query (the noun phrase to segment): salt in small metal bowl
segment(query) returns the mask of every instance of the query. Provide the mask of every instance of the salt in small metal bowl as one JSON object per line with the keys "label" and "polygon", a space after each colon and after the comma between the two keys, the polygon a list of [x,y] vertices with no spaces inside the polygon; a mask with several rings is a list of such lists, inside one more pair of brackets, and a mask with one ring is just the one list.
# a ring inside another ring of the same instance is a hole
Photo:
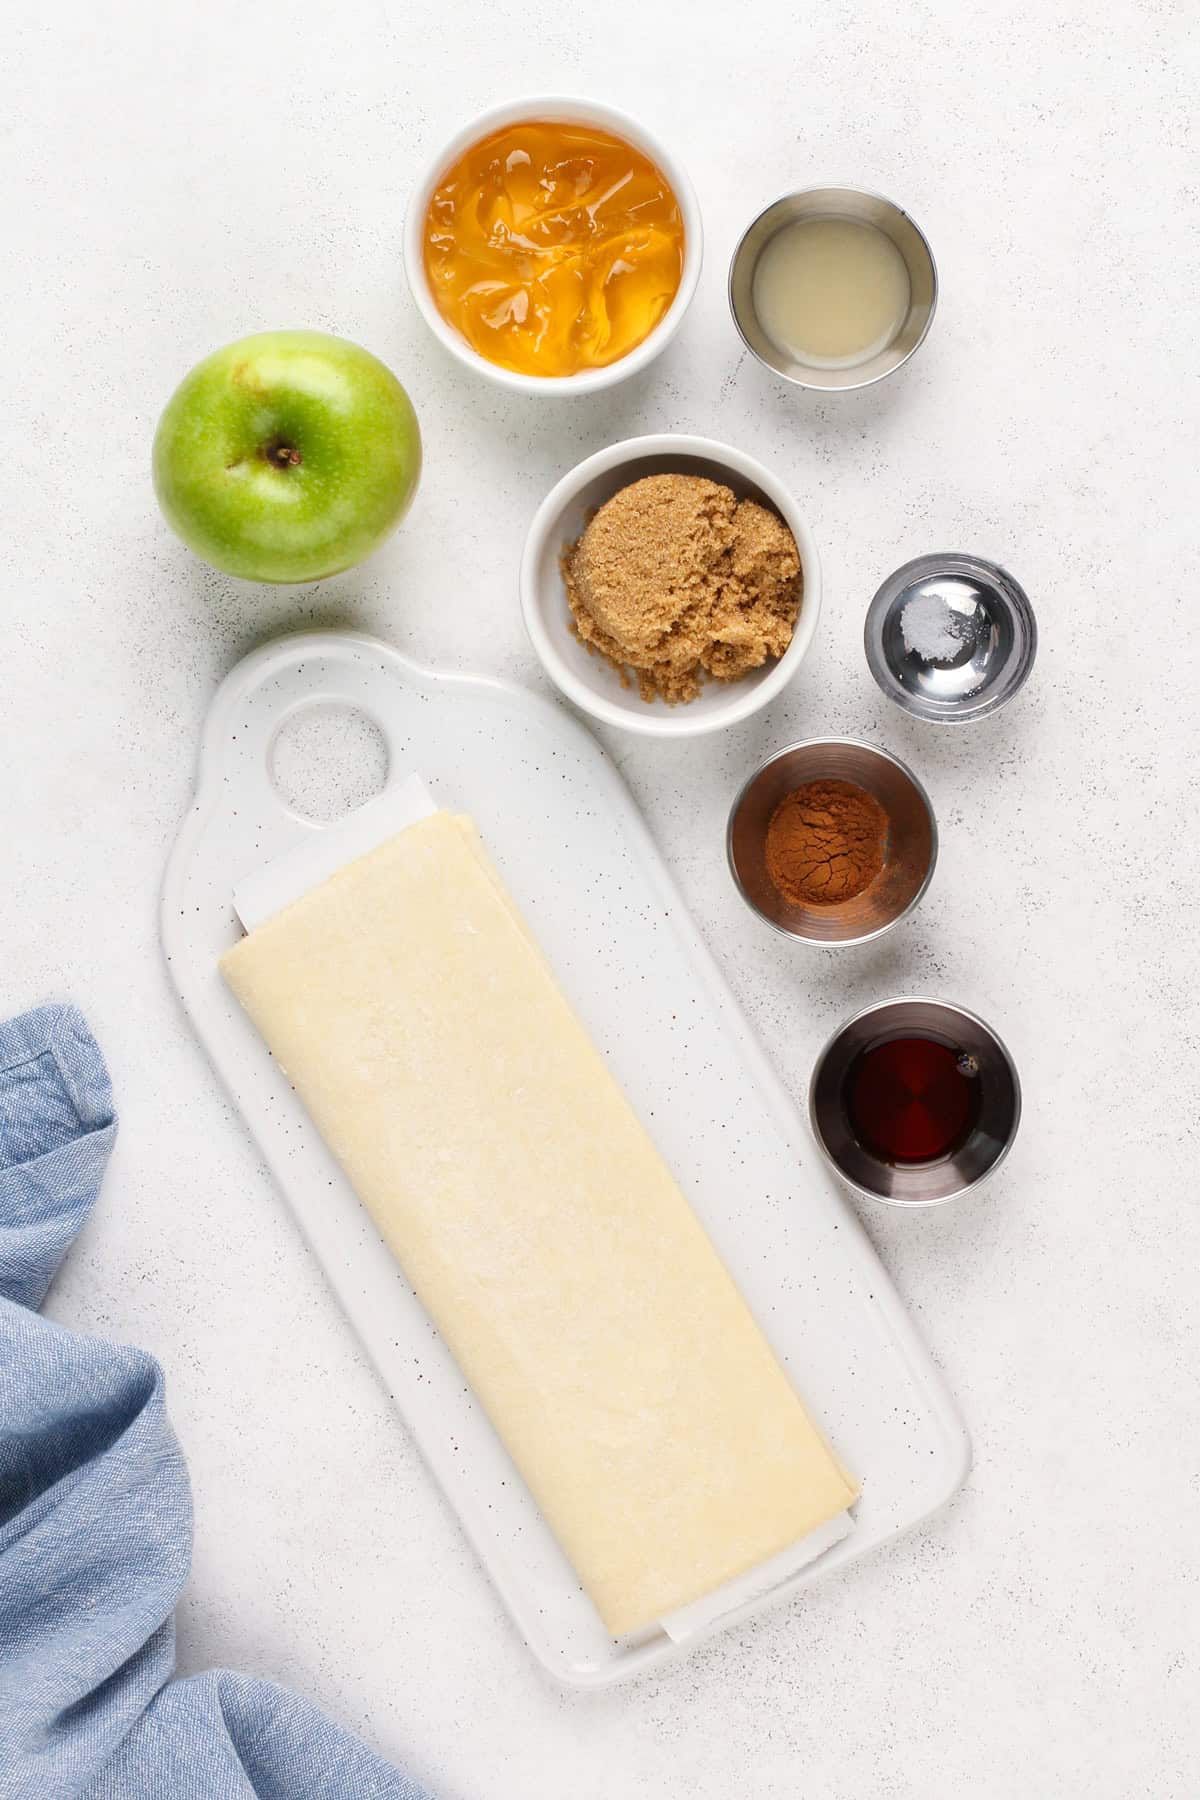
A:
{"label": "salt in small metal bowl", "polygon": [[[858,1013],[836,1031],[818,1056],[810,1083],[809,1120],[817,1145],[835,1172],[863,1196],[896,1206],[921,1208],[939,1205],[965,1194],[996,1172],[1014,1143],[1021,1117],[1021,1091],[1016,1067],[1003,1041],[981,1018],[963,1008],[925,997],[903,997],[880,1002]],[[858,1055],[888,1040],[913,1035],[932,1038],[971,1058],[977,1067],[981,1095],[977,1118],[964,1142],[943,1158],[905,1165],[886,1163],[866,1148],[854,1134],[843,1099],[847,1074]]]}
{"label": "salt in small metal bowl", "polygon": [[[728,298],[734,322],[747,348],[770,370],[797,386],[816,391],[853,391],[885,378],[906,363],[924,341],[934,317],[938,294],[938,277],[932,251],[922,231],[901,207],[874,192],[853,187],[831,186],[802,190],[782,196],[758,215],[746,229],[733,255],[728,278]],[[781,228],[801,220],[832,217],[853,220],[876,227],[892,241],[904,259],[910,281],[910,307],[896,334],[884,348],[860,362],[843,367],[826,367],[800,361],[769,337],[759,320],[754,298],[754,275],[763,250]]]}
{"label": "salt in small metal bowl", "polygon": [[[743,786],[732,807],[727,830],[727,856],[736,887],[750,909],[779,933],[811,943],[836,947],[867,943],[895,925],[919,903],[932,877],[937,855],[937,829],[929,796],[910,769],[890,753],[850,738],[804,740],[783,750],[761,765]],[[867,889],[849,901],[827,906],[794,906],[782,896],[767,874],[765,851],[768,826],[775,809],[786,795],[812,780],[847,780],[874,795],[888,816],[888,832],[885,867]]]}
{"label": "salt in small metal bowl", "polygon": [[[981,558],[955,553],[940,553],[913,559],[887,578],[870,603],[864,627],[865,654],[871,673],[885,695],[909,714],[932,722],[963,722],[989,715],[1007,702],[1022,687],[1034,664],[1038,632],[1031,604],[1020,584],[1004,568]],[[906,609],[913,605],[931,614],[945,642],[942,655],[926,654],[921,629],[906,624]]]}

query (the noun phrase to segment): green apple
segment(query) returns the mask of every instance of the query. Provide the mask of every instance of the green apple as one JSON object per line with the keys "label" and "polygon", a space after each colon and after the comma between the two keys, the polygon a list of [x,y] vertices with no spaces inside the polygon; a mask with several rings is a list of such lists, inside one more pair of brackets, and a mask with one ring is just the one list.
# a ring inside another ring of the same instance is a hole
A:
{"label": "green apple", "polygon": [[171,398],[160,420],[153,447],[153,482],[162,511],[175,532],[198,555],[228,574],[263,582],[296,583],[320,579],[356,565],[376,548],[400,521],[410,502],[421,470],[421,442],[415,413],[403,387],[381,361],[352,342],[316,331],[284,330],[251,335],[214,353],[191,370]]}

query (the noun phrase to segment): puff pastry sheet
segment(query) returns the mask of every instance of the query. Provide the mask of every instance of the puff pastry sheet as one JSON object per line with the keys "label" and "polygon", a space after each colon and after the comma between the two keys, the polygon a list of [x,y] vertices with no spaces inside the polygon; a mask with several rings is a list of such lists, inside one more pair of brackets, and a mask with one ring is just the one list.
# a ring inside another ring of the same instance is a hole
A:
{"label": "puff pastry sheet", "polygon": [[559,990],[468,821],[440,813],[416,823],[269,918],[221,959],[225,978],[291,1081],[463,1371],[611,1633],[620,1636],[693,1602],[844,1512],[858,1491],[813,1423],[664,1162]]}

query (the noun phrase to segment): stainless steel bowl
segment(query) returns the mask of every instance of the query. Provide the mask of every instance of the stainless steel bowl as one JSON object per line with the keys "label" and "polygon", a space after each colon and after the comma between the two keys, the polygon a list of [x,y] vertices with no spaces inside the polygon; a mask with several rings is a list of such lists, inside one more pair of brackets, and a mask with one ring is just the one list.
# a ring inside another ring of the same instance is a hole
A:
{"label": "stainless steel bowl", "polygon": [[[1004,1043],[990,1027],[968,1010],[929,998],[898,998],[876,1004],[855,1015],[833,1035],[817,1059],[810,1085],[809,1117],[817,1144],[836,1172],[863,1195],[896,1206],[926,1207],[941,1204],[965,1193],[993,1174],[1006,1157],[1017,1133],[1021,1112],[1021,1092],[1016,1068]],[[979,1066],[980,1111],[966,1142],[946,1157],[923,1163],[899,1165],[882,1161],[857,1141],[842,1100],[846,1075],[857,1055],[887,1040],[908,1035],[928,1036],[972,1057]]]}
{"label": "stainless steel bowl", "polygon": [[[727,833],[727,859],[737,888],[754,913],[783,934],[812,943],[839,946],[865,943],[892,927],[916,906],[928,886],[937,859],[937,830],[929,798],[917,778],[898,758],[871,745],[851,739],[808,739],[782,750],[758,768],[742,788],[731,809]],[[853,783],[873,794],[889,817],[885,866],[872,885],[850,901],[828,906],[793,906],[779,893],[767,874],[765,856],[767,828],[775,809],[787,794],[812,780],[837,779]]]}
{"label": "stainless steel bowl", "polygon": [[[748,349],[769,369],[800,387],[824,391],[852,391],[869,385],[897,370],[911,357],[926,337],[936,309],[938,290],[936,265],[928,242],[916,223],[898,205],[868,190],[849,187],[819,187],[791,193],[775,201],[754,219],[740,240],[731,263],[728,281],[729,302],[735,324]],[[773,342],[760,323],[754,301],[754,276],[760,254],[779,229],[799,220],[830,217],[850,219],[874,226],[889,237],[903,258],[910,277],[910,310],[890,343],[875,354],[848,367],[829,368],[802,362]]]}
{"label": "stainless steel bowl", "polygon": [[1037,624],[1028,597],[1015,578],[999,565],[966,554],[940,553],[917,558],[896,571],[881,586],[868,608],[864,631],[866,658],[872,674],[886,696],[912,715],[930,721],[957,722],[980,718],[998,709],[1018,691],[1032,670],[1037,648]]}

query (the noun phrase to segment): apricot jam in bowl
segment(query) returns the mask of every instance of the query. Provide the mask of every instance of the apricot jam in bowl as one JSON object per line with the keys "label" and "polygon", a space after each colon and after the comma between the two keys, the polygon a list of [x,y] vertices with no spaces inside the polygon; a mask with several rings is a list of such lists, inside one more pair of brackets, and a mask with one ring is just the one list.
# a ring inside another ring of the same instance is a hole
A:
{"label": "apricot jam in bowl", "polygon": [[630,117],[597,102],[559,97],[534,97],[503,104],[474,119],[443,147],[414,188],[405,221],[404,256],[408,281],[419,310],[434,334],[457,359],[500,385],[523,392],[574,394],[605,388],[643,368],[672,338],[694,293],[701,264],[702,230],[692,184],[674,157]]}

